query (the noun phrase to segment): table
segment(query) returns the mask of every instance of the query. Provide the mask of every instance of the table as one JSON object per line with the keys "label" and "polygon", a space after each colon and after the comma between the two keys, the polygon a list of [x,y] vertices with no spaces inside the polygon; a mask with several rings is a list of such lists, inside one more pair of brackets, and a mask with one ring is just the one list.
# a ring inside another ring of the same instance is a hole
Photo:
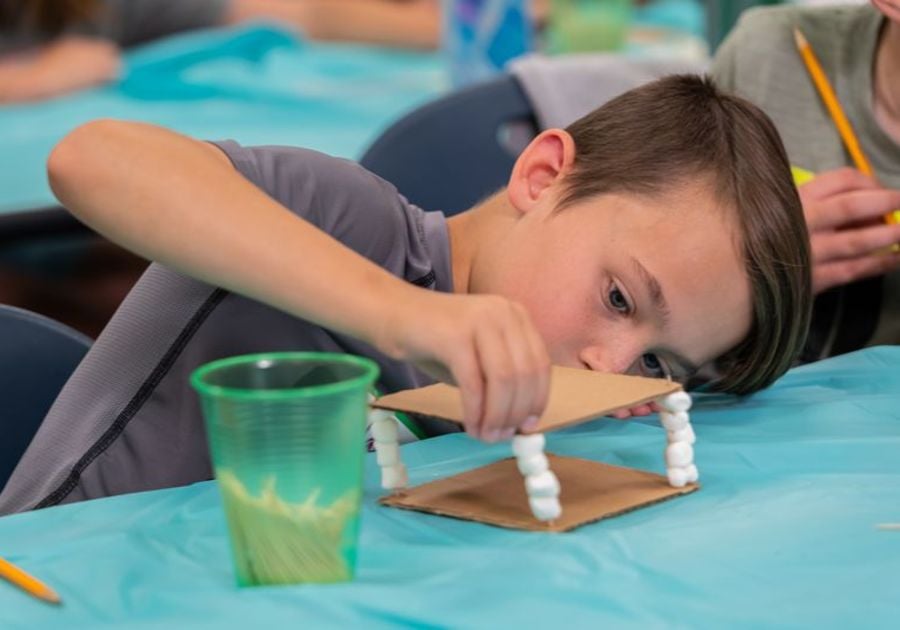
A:
{"label": "table", "polygon": [[[703,486],[699,492],[565,534],[519,532],[377,506],[376,462],[368,461],[357,582],[344,585],[239,589],[234,586],[217,489],[210,483],[75,504],[0,519],[0,554],[47,580],[66,599],[64,608],[48,607],[0,583],[0,627],[68,628],[109,624],[125,627],[393,627],[397,626],[646,628],[651,627],[803,628],[895,627],[900,619],[900,532],[876,531],[875,524],[900,518],[900,348],[876,348],[796,369],[764,393],[742,400],[726,396],[704,396],[692,415],[698,437],[697,455]],[[625,422],[604,419],[549,436],[550,451],[662,472],[663,432],[654,418]],[[414,484],[484,464],[507,453],[508,446],[479,444],[462,435],[451,435],[403,447]]]}
{"label": "table", "polygon": [[0,155],[0,240],[43,231],[63,231],[75,223],[59,210],[46,181],[45,163],[51,149],[69,130],[91,119],[111,117],[156,123],[202,139],[234,139],[245,144],[275,144],[305,146],[341,157],[356,158],[393,119],[436,96],[448,87],[439,54],[303,41],[274,26],[253,25],[231,29],[215,29],[171,37],[133,50],[125,56],[123,79],[115,84],[45,102],[0,107],[0,131],[5,143]]}

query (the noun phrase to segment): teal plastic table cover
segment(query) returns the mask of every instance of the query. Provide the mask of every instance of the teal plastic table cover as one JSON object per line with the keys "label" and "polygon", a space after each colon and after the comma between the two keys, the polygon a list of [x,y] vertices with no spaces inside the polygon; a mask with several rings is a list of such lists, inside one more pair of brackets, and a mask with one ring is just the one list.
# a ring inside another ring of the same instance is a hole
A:
{"label": "teal plastic table cover", "polygon": [[0,214],[56,205],[46,180],[45,163],[52,147],[71,129],[92,119],[106,117],[153,122],[202,139],[234,139],[246,145],[273,144],[300,146],[347,158],[357,158],[390,122],[445,90],[448,84],[439,54],[342,44],[316,43],[303,40],[273,26],[255,25],[232,29],[216,29],[175,36],[137,48],[126,54],[120,82],[45,102],[0,106],[0,134],[4,145],[0,153]]}
{"label": "teal plastic table cover", "polygon": [[[156,627],[175,628],[347,627],[620,628],[897,628],[900,621],[900,532],[877,530],[875,524],[900,521],[900,348],[876,348],[792,370],[771,389],[743,400],[725,396],[702,396],[692,413],[698,438],[696,453],[703,483],[701,491],[563,534],[522,532],[378,506],[378,473],[373,457],[368,461],[357,580],[350,584],[238,589],[234,583],[219,496],[213,483],[86,502],[0,518],[0,554],[48,582],[65,598],[62,608],[41,603],[0,582],[0,628]],[[627,421],[603,419],[548,436],[550,451],[661,472],[665,435],[655,418]],[[461,435],[450,435],[402,447],[414,484],[466,470],[507,455],[509,444],[485,445]]]}

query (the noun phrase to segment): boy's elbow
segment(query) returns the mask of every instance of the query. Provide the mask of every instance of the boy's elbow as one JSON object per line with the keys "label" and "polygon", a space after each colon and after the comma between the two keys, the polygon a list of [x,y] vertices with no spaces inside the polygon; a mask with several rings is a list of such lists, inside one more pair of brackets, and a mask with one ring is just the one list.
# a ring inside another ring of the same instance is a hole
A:
{"label": "boy's elbow", "polygon": [[65,205],[72,194],[80,187],[88,184],[103,166],[103,148],[128,124],[120,121],[103,119],[86,123],[78,127],[65,136],[52,150],[47,161],[47,175],[51,189],[58,199]]}

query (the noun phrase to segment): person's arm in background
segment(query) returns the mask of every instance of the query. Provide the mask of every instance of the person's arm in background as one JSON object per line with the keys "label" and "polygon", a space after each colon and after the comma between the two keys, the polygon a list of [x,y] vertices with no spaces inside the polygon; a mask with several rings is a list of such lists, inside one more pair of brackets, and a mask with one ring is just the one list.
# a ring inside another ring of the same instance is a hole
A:
{"label": "person's arm in background", "polygon": [[257,19],[274,19],[296,27],[311,39],[350,41],[380,45],[427,49],[436,48],[440,41],[441,23],[440,0],[233,0],[226,21],[233,23]]}
{"label": "person's arm in background", "polygon": [[116,79],[120,70],[120,55],[117,47],[106,40],[76,36],[64,36],[34,51],[0,57],[0,103],[5,103],[40,100],[99,85]]}
{"label": "person's arm in background", "polygon": [[48,164],[51,186],[63,205],[96,231],[141,255],[213,284],[258,300],[329,329],[361,339],[394,358],[412,362],[439,379],[457,383],[462,389],[467,432],[485,439],[508,437],[532,416],[541,415],[548,397],[550,365],[546,347],[522,307],[500,297],[437,293],[417,287],[394,276],[283,207],[239,174],[219,148],[157,127],[136,123],[98,121],[74,130],[52,152]]}

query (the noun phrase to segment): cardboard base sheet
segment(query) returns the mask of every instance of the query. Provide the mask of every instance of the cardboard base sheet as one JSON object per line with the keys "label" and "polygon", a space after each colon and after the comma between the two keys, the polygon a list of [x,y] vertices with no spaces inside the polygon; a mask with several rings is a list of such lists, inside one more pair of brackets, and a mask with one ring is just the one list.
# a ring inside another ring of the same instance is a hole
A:
{"label": "cardboard base sheet", "polygon": [[552,523],[543,523],[534,518],[529,509],[524,481],[512,457],[483,467],[409,489],[403,493],[385,497],[380,501],[385,505],[474,521],[508,528],[538,531],[567,531],[586,524],[615,516],[695,491],[700,487],[696,483],[680,488],[672,488],[665,477],[653,473],[576,458],[548,455],[551,468],[560,480],[562,516]]}

